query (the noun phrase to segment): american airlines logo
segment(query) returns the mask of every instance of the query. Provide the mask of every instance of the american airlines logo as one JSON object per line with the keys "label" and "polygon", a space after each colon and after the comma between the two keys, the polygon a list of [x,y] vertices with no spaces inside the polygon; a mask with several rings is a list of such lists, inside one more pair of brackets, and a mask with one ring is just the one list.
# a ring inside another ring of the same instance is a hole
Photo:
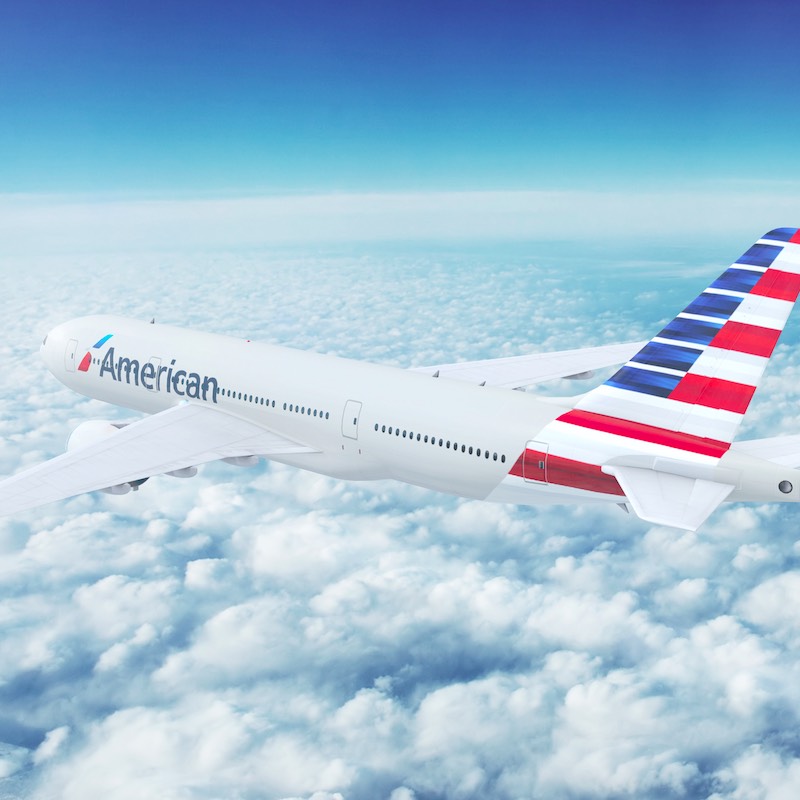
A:
{"label": "american airlines logo", "polygon": [[[91,350],[86,353],[78,367],[78,371],[87,372],[92,362],[92,355]],[[100,349],[108,340],[112,338],[113,334],[107,334],[93,345],[92,349]]]}
{"label": "american airlines logo", "polygon": [[[176,359],[172,359],[167,367],[150,361],[142,363],[137,359],[121,356],[117,358],[113,345],[105,353],[100,364],[99,378],[109,377],[114,381],[136,386],[140,386],[150,391],[170,393],[193,399],[209,400],[214,403],[218,402],[219,387],[217,378],[182,369],[176,369]],[[79,371],[87,372],[93,360],[91,350],[84,357],[79,366]],[[114,334],[109,334],[98,341],[92,349],[100,349]]]}

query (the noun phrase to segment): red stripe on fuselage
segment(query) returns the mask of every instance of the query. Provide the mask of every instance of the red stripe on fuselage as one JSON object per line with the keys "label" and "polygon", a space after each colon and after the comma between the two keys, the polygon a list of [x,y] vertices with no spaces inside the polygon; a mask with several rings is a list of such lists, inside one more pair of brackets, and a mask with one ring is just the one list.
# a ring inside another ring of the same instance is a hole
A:
{"label": "red stripe on fuselage", "polygon": [[91,364],[91,353],[87,352],[83,358],[78,368],[79,371],[88,371],[89,367]]}
{"label": "red stripe on fuselage", "polygon": [[526,449],[513,466],[509,474],[525,478],[524,463],[527,459],[532,463],[537,464],[541,461],[545,461],[545,479],[546,483],[589,491],[620,496],[625,495],[614,476],[603,473],[600,466],[595,465],[533,450]]}
{"label": "red stripe on fuselage", "polygon": [[769,268],[752,289],[750,294],[762,296],[791,302],[795,302],[800,292],[800,274],[791,273]]}
{"label": "red stripe on fuselage", "polygon": [[691,373],[687,373],[676,386],[669,396],[669,400],[675,400],[706,407],[745,414],[756,387],[731,381]]}
{"label": "red stripe on fuselage", "polygon": [[708,456],[721,457],[730,447],[730,443],[666,429],[577,409],[573,409],[559,417],[558,421],[627,438],[651,443]]}
{"label": "red stripe on fuselage", "polygon": [[727,321],[711,342],[711,347],[765,357],[770,357],[779,338],[781,331],[737,322]]}

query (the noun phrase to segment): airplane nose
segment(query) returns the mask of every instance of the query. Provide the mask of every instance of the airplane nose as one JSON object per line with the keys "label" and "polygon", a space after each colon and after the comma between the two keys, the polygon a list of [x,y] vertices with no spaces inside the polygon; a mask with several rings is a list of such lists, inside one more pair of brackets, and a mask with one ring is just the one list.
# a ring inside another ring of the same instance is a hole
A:
{"label": "airplane nose", "polygon": [[51,373],[63,372],[66,364],[68,346],[68,337],[65,336],[64,325],[58,325],[47,333],[43,339],[39,350],[41,358],[48,369]]}
{"label": "airplane nose", "polygon": [[44,337],[39,350],[40,356],[48,369],[52,372],[52,351],[56,337],[56,329],[51,329]]}

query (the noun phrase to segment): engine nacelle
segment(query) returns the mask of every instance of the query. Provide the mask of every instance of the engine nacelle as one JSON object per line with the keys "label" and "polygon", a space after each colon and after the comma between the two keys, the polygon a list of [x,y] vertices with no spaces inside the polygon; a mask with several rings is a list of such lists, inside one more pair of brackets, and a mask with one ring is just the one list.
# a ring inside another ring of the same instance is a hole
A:
{"label": "engine nacelle", "polygon": [[[100,441],[107,439],[117,433],[128,424],[101,420],[89,420],[78,425],[69,436],[66,447],[67,451],[75,451]],[[148,478],[137,480],[115,485],[100,490],[106,493],[116,495],[126,494],[132,490],[137,490]]]}
{"label": "engine nacelle", "polygon": [[67,441],[66,448],[68,452],[74,451],[95,443],[104,440],[117,433],[122,428],[128,423],[114,423],[104,420],[89,420],[78,425],[70,435]]}

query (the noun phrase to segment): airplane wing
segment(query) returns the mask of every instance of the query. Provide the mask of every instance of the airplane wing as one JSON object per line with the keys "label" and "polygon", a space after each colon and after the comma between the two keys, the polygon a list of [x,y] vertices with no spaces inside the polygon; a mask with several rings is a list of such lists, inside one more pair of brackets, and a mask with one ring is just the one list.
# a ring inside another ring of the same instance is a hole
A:
{"label": "airplane wing", "polygon": [[591,377],[591,371],[625,363],[645,346],[646,342],[633,342],[596,347],[510,357],[412,368],[412,371],[480,384],[485,381],[486,385],[514,389],[559,378],[580,377]]}
{"label": "airplane wing", "polygon": [[127,425],[106,438],[59,456],[0,481],[0,515],[10,514],[69,497],[221,459],[255,455],[263,456],[317,452],[310,448],[231,415],[205,406],[184,403]]}

